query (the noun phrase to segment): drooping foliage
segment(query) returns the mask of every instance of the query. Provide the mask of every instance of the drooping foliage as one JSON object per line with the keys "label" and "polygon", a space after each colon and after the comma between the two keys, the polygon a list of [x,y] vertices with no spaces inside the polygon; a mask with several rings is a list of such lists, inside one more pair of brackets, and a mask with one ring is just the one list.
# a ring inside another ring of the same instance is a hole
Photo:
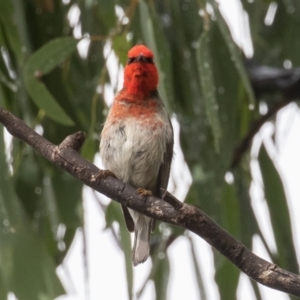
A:
{"label": "drooping foliage", "polygon": [[[0,105],[8,109],[53,143],[59,143],[69,134],[82,130],[87,132],[87,139],[81,154],[92,162],[99,146],[99,136],[111,97],[107,90],[117,91],[118,81],[107,60],[113,52],[120,71],[126,62],[126,53],[135,43],[144,43],[154,51],[160,74],[160,93],[170,113],[176,117],[180,125],[180,143],[193,180],[185,201],[200,207],[224,228],[251,249],[254,234],[260,236],[273,261],[290,271],[297,273],[299,268],[296,256],[287,201],[281,177],[264,147],[260,151],[258,157],[278,253],[273,253],[266,242],[252,208],[249,193],[251,181],[249,146],[231,171],[230,166],[238,154],[236,148],[248,134],[253,123],[260,118],[259,104],[262,100],[270,109],[275,101],[283,101],[281,92],[261,96],[253,89],[245,65],[245,57],[235,42],[215,0],[181,0],[177,1],[157,0],[6,0],[0,2]],[[0,133],[0,300],[4,299],[11,290],[20,300],[53,299],[65,292],[54,269],[61,264],[69,250],[77,229],[84,226],[82,199],[82,184],[50,164],[22,142],[15,139],[10,143],[1,128]],[[242,0],[241,4],[248,16],[254,52],[255,63],[281,67],[285,64],[299,65],[300,5],[297,1]],[[157,299],[166,299],[170,262],[167,255],[161,260],[158,253],[165,250],[185,231],[174,227],[168,239],[162,237],[163,233],[157,230],[152,239],[153,269],[148,278],[154,280]],[[214,253],[216,273],[215,278],[222,299],[235,299],[240,272],[218,253]],[[130,237],[126,230],[121,229],[119,235],[126,259],[128,298],[132,297],[133,276],[130,253]],[[119,206],[112,202],[106,209],[107,227],[115,221],[123,224]],[[272,21],[265,19],[271,8],[275,12]],[[256,296],[260,297],[257,285],[252,283]],[[225,181],[226,174],[234,178],[233,182]],[[197,266],[196,259],[191,250],[191,256]],[[206,293],[200,285],[202,297]]]}

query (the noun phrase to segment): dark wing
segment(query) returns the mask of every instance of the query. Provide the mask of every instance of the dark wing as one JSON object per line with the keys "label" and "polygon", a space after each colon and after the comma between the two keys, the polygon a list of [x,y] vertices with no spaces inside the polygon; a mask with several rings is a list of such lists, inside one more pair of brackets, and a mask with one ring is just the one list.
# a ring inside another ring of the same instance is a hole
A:
{"label": "dark wing", "polygon": [[164,197],[164,192],[166,191],[168,183],[170,173],[170,169],[173,156],[173,146],[174,144],[173,131],[172,125],[169,119],[169,123],[172,131],[172,139],[167,143],[166,147],[166,151],[164,155],[164,160],[160,167],[158,176],[157,181],[157,193],[154,195],[160,198]]}
{"label": "dark wing", "polygon": [[[173,132],[173,128],[171,123],[169,119],[169,123],[172,131],[172,139],[167,143],[166,147],[166,151],[164,155],[164,160],[160,167],[158,176],[157,181],[157,191],[154,195],[160,198],[163,198],[165,192],[167,188],[170,172],[171,163],[173,158],[173,147],[174,143]],[[154,229],[155,231],[156,220],[152,219],[151,229],[153,233]]]}
{"label": "dark wing", "polygon": [[121,205],[125,221],[127,228],[129,232],[133,232],[134,230],[134,222],[129,212],[127,207],[122,205]]}

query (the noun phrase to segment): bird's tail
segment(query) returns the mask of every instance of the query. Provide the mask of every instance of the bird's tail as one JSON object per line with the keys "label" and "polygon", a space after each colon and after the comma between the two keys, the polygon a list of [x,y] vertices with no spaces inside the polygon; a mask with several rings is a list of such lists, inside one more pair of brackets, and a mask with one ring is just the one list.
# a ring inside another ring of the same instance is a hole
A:
{"label": "bird's tail", "polygon": [[137,213],[136,212],[135,219],[135,231],[134,244],[132,252],[132,259],[134,266],[135,266],[141,263],[145,262],[149,255],[150,249],[150,238],[152,219],[144,215],[140,214],[139,213],[137,217]]}

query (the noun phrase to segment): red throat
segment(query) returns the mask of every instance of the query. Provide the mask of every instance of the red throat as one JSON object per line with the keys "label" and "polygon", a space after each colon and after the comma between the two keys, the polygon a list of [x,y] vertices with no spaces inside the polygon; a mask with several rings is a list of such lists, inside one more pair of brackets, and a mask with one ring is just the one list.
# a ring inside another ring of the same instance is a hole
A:
{"label": "red throat", "polygon": [[[158,81],[158,72],[156,66],[152,63],[147,62],[140,60],[142,61],[135,61],[127,65],[126,66],[124,72],[124,88],[126,92],[131,95],[135,95],[141,97],[142,99],[150,95],[153,91],[157,89]],[[149,59],[153,59],[153,53],[146,47],[142,45],[137,45],[130,50],[128,54],[129,59],[137,57],[141,55]]]}

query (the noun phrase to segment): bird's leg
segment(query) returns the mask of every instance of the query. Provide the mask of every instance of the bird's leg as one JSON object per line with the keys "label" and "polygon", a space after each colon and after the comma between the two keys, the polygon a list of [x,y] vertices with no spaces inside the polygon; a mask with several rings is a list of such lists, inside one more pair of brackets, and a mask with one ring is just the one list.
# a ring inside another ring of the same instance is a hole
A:
{"label": "bird's leg", "polygon": [[144,198],[148,196],[152,196],[152,191],[141,188],[138,188],[136,191],[136,193],[140,195],[140,196]]}

